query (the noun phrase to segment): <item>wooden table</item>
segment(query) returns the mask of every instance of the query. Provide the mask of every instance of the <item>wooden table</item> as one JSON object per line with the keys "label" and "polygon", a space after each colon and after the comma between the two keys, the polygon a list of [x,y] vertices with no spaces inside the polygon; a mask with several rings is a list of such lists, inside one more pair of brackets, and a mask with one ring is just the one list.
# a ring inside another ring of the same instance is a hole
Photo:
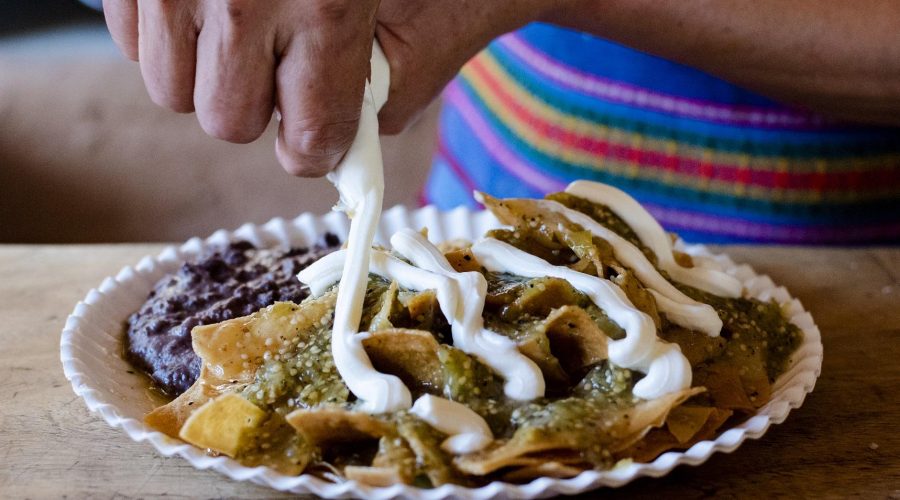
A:
{"label": "wooden table", "polygon": [[[813,395],[781,425],[773,427],[762,440],[746,442],[735,454],[716,456],[700,467],[681,467],[663,479],[641,479],[622,489],[603,491],[604,496],[625,498],[644,497],[756,496],[900,498],[900,249],[804,249],[727,246],[726,250],[738,262],[747,262],[785,286],[808,307],[822,331],[825,348],[824,370]],[[0,498],[258,497],[277,497],[277,492],[250,484],[234,482],[214,472],[195,470],[180,458],[163,458],[148,444],[133,443],[122,431],[109,428],[98,415],[90,414],[64,378],[59,360],[59,337],[64,321],[76,302],[105,277],[161,248],[153,245],[106,245],[98,246],[0,246]]]}

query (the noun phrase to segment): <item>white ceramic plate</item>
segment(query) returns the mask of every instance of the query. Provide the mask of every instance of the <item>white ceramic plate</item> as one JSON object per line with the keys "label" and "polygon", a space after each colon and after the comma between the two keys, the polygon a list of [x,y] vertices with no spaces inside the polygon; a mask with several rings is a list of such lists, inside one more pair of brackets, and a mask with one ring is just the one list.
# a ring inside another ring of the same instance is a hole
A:
{"label": "white ceramic plate", "polygon": [[[403,485],[381,488],[365,486],[352,481],[330,482],[310,475],[286,476],[264,467],[248,468],[227,457],[211,457],[199,449],[146,427],[142,419],[157,403],[148,396],[146,378],[128,373],[132,368],[122,357],[125,319],[145,301],[156,281],[208,247],[222,245],[233,239],[246,239],[258,246],[308,245],[319,240],[327,230],[344,238],[349,224],[342,215],[331,213],[321,217],[305,214],[293,220],[275,219],[261,226],[247,224],[232,232],[220,230],[205,240],[193,238],[179,247],[169,247],[155,257],[145,257],[136,266],[123,268],[116,276],[105,279],[97,289],[91,290],[68,318],[61,337],[61,360],[75,393],[82,397],[90,410],[97,412],[113,427],[122,429],[135,441],[149,441],[163,456],[179,455],[199,469],[211,468],[235,480],[248,480],[280,490],[331,497],[393,498],[399,496],[435,499],[452,497],[491,498],[498,496],[529,498],[584,492],[601,486],[619,487],[641,476],[660,477],[681,464],[697,465],[707,460],[713,453],[734,451],[745,439],[761,437],[771,424],[782,423],[791,409],[799,407],[813,388],[821,369],[822,351],[820,332],[800,303],[767,277],[758,275],[748,266],[735,264],[726,256],[711,255],[703,246],[679,244],[680,248],[695,256],[699,264],[722,268],[742,281],[749,295],[764,300],[774,299],[781,303],[791,321],[804,331],[804,342],[792,358],[791,367],[775,384],[771,401],[754,416],[718,436],[715,440],[699,442],[685,452],[666,452],[651,463],[624,466],[608,471],[587,471],[572,479],[541,478],[522,485],[497,482],[478,488],[447,485],[433,489],[421,489]],[[384,245],[390,234],[403,227],[428,228],[429,238],[435,242],[458,238],[473,239],[499,224],[492,214],[461,209],[443,213],[431,207],[415,210],[396,207],[384,213],[377,238]]]}

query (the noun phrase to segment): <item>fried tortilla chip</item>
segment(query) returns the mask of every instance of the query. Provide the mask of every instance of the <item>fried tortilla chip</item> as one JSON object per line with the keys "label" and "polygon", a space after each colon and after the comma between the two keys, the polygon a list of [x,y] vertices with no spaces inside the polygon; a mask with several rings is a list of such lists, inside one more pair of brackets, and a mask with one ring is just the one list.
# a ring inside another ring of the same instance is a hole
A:
{"label": "fried tortilla chip", "polygon": [[611,279],[623,290],[630,301],[637,309],[643,312],[652,318],[658,330],[661,325],[661,322],[655,298],[640,282],[631,271],[623,271]]}
{"label": "fried tortilla chip", "polygon": [[380,476],[384,477],[388,473],[398,476],[403,483],[410,484],[416,475],[417,458],[407,441],[398,435],[390,434],[382,437],[379,441],[378,450],[371,464],[371,468],[382,470],[361,471],[374,479]]}
{"label": "fried tortilla chip", "polygon": [[517,341],[517,347],[519,351],[538,365],[547,383],[547,390],[551,392],[557,392],[571,385],[571,380],[559,360],[552,353],[549,340],[546,334],[543,323],[541,321],[538,325]]}
{"label": "fried tortilla chip", "polygon": [[[647,462],[651,461],[664,452],[675,449],[686,449],[700,441],[713,438],[718,430],[734,413],[730,410],[711,408],[705,421],[696,432],[685,441],[680,441],[672,432],[668,420],[666,428],[654,428],[642,439],[629,448],[616,453],[618,457],[626,457],[638,462]],[[683,437],[690,431],[685,431]],[[670,419],[674,415],[670,414]],[[680,424],[676,423],[676,427]]]}
{"label": "fried tortilla chip", "polygon": [[440,390],[444,382],[444,378],[442,364],[438,356],[440,345],[431,333],[422,330],[390,329],[382,331],[371,332],[362,343],[376,370],[397,376],[414,391],[420,392]]}
{"label": "fried tortilla chip", "polygon": [[468,246],[465,248],[455,249],[445,253],[444,255],[454,270],[461,273],[464,272],[476,271],[477,272],[481,270],[481,266],[477,261],[470,248]]}
{"label": "fried tortilla chip", "polygon": [[573,305],[585,302],[585,297],[566,281],[558,278],[546,277],[528,280],[522,283],[516,290],[516,298],[502,309],[501,316],[509,320],[513,320],[528,316],[539,317],[547,317],[553,310],[566,305]]}
{"label": "fried tortilla chip", "polygon": [[751,412],[766,403],[771,398],[771,385],[768,379],[765,366],[759,356],[751,354],[746,355],[736,354],[729,356],[729,352],[741,351],[729,345],[730,350],[708,365],[703,365],[694,370],[696,385],[702,385],[708,389],[708,396],[712,402],[712,406],[719,408],[745,412]]}
{"label": "fried tortilla chip", "polygon": [[694,384],[707,388],[707,394],[703,397],[709,399],[712,406],[719,408],[747,412],[752,411],[753,405],[743,388],[737,370],[724,364],[715,364],[708,366],[702,366],[694,370]]}
{"label": "fried tortilla chip", "polygon": [[664,331],[660,333],[660,337],[668,342],[676,343],[679,347],[691,366],[695,367],[700,364],[719,356],[723,351],[727,340],[722,336],[712,337],[703,333],[692,331],[684,328],[671,326]]}
{"label": "fried tortilla chip", "polygon": [[586,469],[584,468],[568,465],[553,461],[540,463],[536,465],[521,467],[505,474],[502,477],[503,480],[513,482],[525,482],[542,477],[550,477],[563,479],[577,476]]}
{"label": "fried tortilla chip", "polygon": [[680,445],[687,442],[696,435],[709,418],[715,408],[691,406],[682,405],[672,410],[669,415],[666,421],[666,427],[671,434],[676,438]]}
{"label": "fried tortilla chip", "polygon": [[394,326],[391,322],[391,317],[397,315],[402,308],[402,304],[397,300],[399,287],[396,281],[392,281],[387,290],[381,294],[380,303],[375,309],[375,313],[368,325],[368,331],[376,331],[390,329]]}
{"label": "fried tortilla chip", "polygon": [[[185,422],[195,410],[222,393],[220,388],[207,384],[195,383],[190,388],[168,404],[158,407],[153,410],[144,417],[144,422],[152,428],[174,438],[179,438],[179,433]],[[206,366],[202,366],[198,381],[210,379]]]}
{"label": "fried tortilla chip", "polygon": [[424,474],[428,479],[430,486],[439,486],[447,483],[466,484],[465,480],[453,467],[451,456],[442,450],[441,443],[446,439],[446,435],[438,431],[423,421],[408,414],[404,414],[398,419],[397,432],[406,441],[416,457],[417,469],[417,475]]}
{"label": "fried tortilla chip", "polygon": [[[600,407],[584,410],[579,423],[584,425],[577,429],[555,424],[561,408],[539,412],[539,416],[533,424],[527,422],[517,430],[510,440],[477,453],[456,458],[454,462],[458,469],[466,473],[476,475],[486,475],[516,463],[522,457],[548,451],[591,451],[584,447],[599,446],[609,454],[627,448],[640,439],[652,428],[661,426],[672,409],[690,397],[701,392],[699,387],[665,395],[654,400],[642,401],[628,408]],[[563,404],[573,400],[564,400]],[[546,406],[553,406],[556,402]]]}
{"label": "fried tortilla chip", "polygon": [[391,485],[409,483],[408,479],[403,476],[400,467],[394,466],[385,467],[363,466],[354,466],[350,465],[343,468],[343,474],[347,479],[356,481],[363,484],[376,487],[386,487]]}
{"label": "fried tortilla chip", "polygon": [[286,421],[309,442],[317,446],[326,446],[330,444],[375,439],[382,437],[391,431],[391,426],[375,417],[365,413],[336,408],[319,408],[315,409],[299,409],[292,412],[285,417]]}
{"label": "fried tortilla chip", "polygon": [[179,438],[202,449],[210,449],[232,457],[236,456],[247,434],[258,426],[265,417],[265,412],[252,403],[237,394],[232,393],[222,395],[209,401],[193,412],[180,429]]}
{"label": "fried tortilla chip", "polygon": [[444,317],[437,299],[436,291],[432,290],[426,290],[422,291],[415,291],[399,292],[398,299],[405,308],[410,323],[414,329],[431,331],[434,327],[437,320]]}
{"label": "fried tortilla chip", "polygon": [[607,336],[584,310],[577,306],[565,306],[553,311],[543,322],[545,333],[550,343],[550,348],[554,356],[559,359],[564,370],[571,376],[578,378],[584,375],[588,367],[607,359],[607,345],[609,340]]}
{"label": "fried tortilla chip", "polygon": [[333,311],[336,293],[328,293],[317,299],[304,301],[303,307],[287,302],[278,302],[249,316],[226,321],[216,324],[195,327],[192,331],[193,348],[208,368],[209,375],[214,378],[213,382],[248,383],[253,380],[256,368],[262,363],[265,352],[273,350],[271,345],[279,345],[285,341],[304,334],[306,330],[318,325],[322,318]]}

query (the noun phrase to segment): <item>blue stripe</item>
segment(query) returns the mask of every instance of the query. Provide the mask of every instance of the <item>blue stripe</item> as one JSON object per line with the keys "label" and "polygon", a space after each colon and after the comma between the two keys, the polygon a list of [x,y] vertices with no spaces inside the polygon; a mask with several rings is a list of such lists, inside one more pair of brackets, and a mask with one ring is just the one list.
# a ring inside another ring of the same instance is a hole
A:
{"label": "blue stripe", "polygon": [[532,188],[516,177],[507,173],[499,163],[493,158],[456,109],[452,106],[445,105],[440,118],[441,135],[447,148],[461,166],[467,173],[470,180],[480,189],[490,193],[501,192],[510,197],[542,197],[545,193]]}
{"label": "blue stripe", "polygon": [[428,201],[442,210],[448,210],[460,206],[475,208],[477,204],[467,188],[441,158],[436,156],[433,162],[430,174],[425,189]]}

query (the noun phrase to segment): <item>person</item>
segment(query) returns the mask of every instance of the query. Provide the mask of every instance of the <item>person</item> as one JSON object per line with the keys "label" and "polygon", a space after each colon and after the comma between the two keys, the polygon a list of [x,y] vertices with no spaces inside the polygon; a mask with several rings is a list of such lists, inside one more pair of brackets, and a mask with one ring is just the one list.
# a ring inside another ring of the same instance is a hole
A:
{"label": "person", "polygon": [[323,176],[343,157],[355,133],[373,38],[378,39],[391,64],[390,96],[379,117],[382,133],[399,133],[445,88],[437,152],[422,198],[443,208],[474,204],[473,189],[499,196],[540,196],[580,177],[618,185],[643,202],[664,225],[691,240],[722,242],[835,243],[882,243],[900,240],[900,0],[862,0],[850,3],[839,0],[742,0],[659,2],[647,0],[324,0],[255,2],[251,0],[103,0],[104,11],[112,36],[126,56],[138,61],[150,96],[156,103],[179,112],[195,112],[200,125],[211,136],[237,143],[252,142],[264,131],[275,109],[280,117],[276,154],[287,172],[301,176]]}

